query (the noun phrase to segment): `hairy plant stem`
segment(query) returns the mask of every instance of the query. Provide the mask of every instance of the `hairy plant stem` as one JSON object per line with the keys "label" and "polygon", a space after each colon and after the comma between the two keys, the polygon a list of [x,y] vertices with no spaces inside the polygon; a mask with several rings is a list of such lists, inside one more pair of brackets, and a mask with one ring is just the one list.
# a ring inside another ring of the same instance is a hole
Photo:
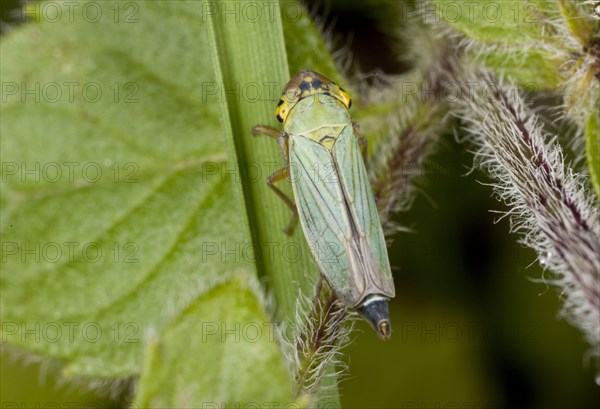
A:
{"label": "hairy plant stem", "polygon": [[291,350],[294,376],[297,384],[296,396],[300,397],[306,394],[316,396],[322,387],[324,378],[330,376],[338,377],[346,370],[345,366],[339,359],[341,355],[341,349],[349,342],[349,335],[352,329],[352,314],[348,309],[336,296],[320,277],[313,300],[309,300],[305,298],[298,302],[295,338],[291,339],[291,344],[288,349]]}
{"label": "hairy plant stem", "polygon": [[512,231],[522,234],[521,242],[537,251],[541,266],[553,272],[552,283],[559,287],[564,298],[563,314],[575,326],[581,329],[592,348],[589,356],[600,359],[600,224],[594,196],[585,187],[584,179],[564,164],[561,149],[554,137],[548,143],[536,116],[528,111],[518,92],[509,93],[507,87],[493,78],[489,73],[476,71],[472,80],[485,86],[460,100],[456,114],[463,118],[467,132],[471,135],[471,139],[479,148],[475,161],[495,179],[494,189],[499,198],[508,205]]}

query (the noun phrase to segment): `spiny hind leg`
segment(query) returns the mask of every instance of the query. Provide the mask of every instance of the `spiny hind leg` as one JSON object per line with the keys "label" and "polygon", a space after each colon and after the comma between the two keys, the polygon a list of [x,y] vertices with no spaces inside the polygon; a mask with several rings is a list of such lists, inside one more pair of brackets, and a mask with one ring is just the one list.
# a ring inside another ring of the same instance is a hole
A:
{"label": "spiny hind leg", "polygon": [[264,125],[257,125],[253,128],[252,133],[254,136],[265,135],[278,140],[284,161],[285,167],[273,173],[267,180],[267,184],[284,202],[292,211],[292,218],[284,230],[284,233],[288,236],[292,234],[296,223],[298,219],[298,212],[295,203],[282,191],[274,184],[277,182],[284,179],[289,179],[289,136],[286,132],[279,131],[275,128]]}
{"label": "spiny hind leg", "polygon": [[252,130],[252,134],[255,136],[264,135],[277,139],[277,138],[281,132],[275,128],[265,125],[256,125]]}
{"label": "spiny hind leg", "polygon": [[290,221],[284,230],[284,233],[288,236],[292,234],[296,223],[298,219],[298,211],[296,206],[294,202],[282,191],[275,185],[275,183],[290,177],[289,172],[289,163],[285,167],[275,172],[267,178],[267,183],[268,187],[276,193],[290,209],[292,212],[292,216]]}
{"label": "spiny hind leg", "polygon": [[277,140],[280,146],[284,160],[285,166],[289,166],[289,135],[284,132],[272,127],[264,125],[256,125],[252,130],[252,134],[255,136],[264,135],[268,136]]}

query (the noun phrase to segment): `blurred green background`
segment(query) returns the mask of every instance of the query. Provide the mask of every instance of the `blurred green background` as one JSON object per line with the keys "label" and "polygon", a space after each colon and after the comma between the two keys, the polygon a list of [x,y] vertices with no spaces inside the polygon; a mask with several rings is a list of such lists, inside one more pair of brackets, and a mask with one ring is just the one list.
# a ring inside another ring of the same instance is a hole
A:
{"label": "blurred green background", "polygon": [[[518,236],[508,234],[508,219],[495,223],[499,216],[489,211],[506,209],[491,196],[491,188],[480,183],[488,181],[486,175],[478,171],[468,174],[473,158],[467,146],[457,144],[452,134],[446,134],[415,180],[418,186],[417,198],[411,210],[396,216],[399,222],[414,232],[398,232],[389,251],[398,295],[391,304],[394,333],[391,341],[382,343],[363,322],[359,321],[353,334],[354,341],[346,351],[349,374],[340,386],[343,407],[352,408],[600,408],[600,390],[594,383],[594,371],[583,361],[587,347],[579,331],[557,317],[559,298],[555,290],[538,281],[543,275],[532,250],[522,248],[516,243]],[[335,2],[309,1],[308,5],[332,34],[334,47],[349,46],[353,55],[354,71],[399,73],[408,68],[397,59],[401,50],[380,19],[391,2],[363,1]],[[33,363],[26,365],[3,354],[0,367],[2,408],[13,408],[6,402],[19,402],[19,408],[34,407],[33,402],[52,402],[59,407],[76,402],[81,407],[123,407],[123,402],[70,385],[57,386],[51,375],[44,375],[45,368]],[[18,21],[12,13],[20,3],[16,1],[2,1],[3,29]]]}

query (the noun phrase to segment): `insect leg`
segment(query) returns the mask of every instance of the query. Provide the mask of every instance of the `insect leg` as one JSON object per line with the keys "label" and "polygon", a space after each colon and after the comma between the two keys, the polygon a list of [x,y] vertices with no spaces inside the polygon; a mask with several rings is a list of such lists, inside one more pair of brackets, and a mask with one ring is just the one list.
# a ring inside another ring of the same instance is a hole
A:
{"label": "insect leg", "polygon": [[298,219],[298,211],[294,202],[282,191],[273,184],[276,182],[289,178],[289,135],[274,128],[264,125],[257,125],[253,128],[252,132],[253,136],[264,135],[277,139],[281,149],[284,160],[285,167],[273,173],[267,180],[267,184],[284,202],[293,212],[292,218],[284,230],[284,233],[289,236],[293,233],[293,230]]}
{"label": "insect leg", "polygon": [[252,132],[253,136],[264,135],[268,136],[277,140],[281,148],[284,159],[285,166],[288,166],[289,162],[289,146],[288,142],[289,140],[289,136],[286,132],[279,131],[275,128],[264,125],[257,125],[253,128]]}
{"label": "insect leg", "polygon": [[284,179],[289,178],[289,164],[285,164],[287,166],[275,172],[267,178],[267,184],[284,202],[293,212],[292,217],[290,221],[284,230],[284,233],[289,236],[293,233],[294,226],[298,219],[298,211],[296,206],[294,202],[282,191],[278,187],[274,185],[274,183]]}
{"label": "insect leg", "polygon": [[361,136],[360,133],[360,126],[357,122],[353,121],[352,123],[354,132],[357,137],[357,140],[365,166],[367,166],[368,156],[368,143],[367,139]]}
{"label": "insect leg", "polygon": [[275,128],[264,125],[256,125],[252,130],[252,134],[255,136],[262,135],[266,135],[273,138],[277,138],[281,132],[279,131]]}

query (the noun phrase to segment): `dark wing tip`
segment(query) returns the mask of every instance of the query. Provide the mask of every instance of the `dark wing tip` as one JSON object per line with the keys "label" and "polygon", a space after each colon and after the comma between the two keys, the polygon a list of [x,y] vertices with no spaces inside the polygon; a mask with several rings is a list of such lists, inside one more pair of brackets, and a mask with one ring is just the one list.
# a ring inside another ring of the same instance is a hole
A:
{"label": "dark wing tip", "polygon": [[386,298],[379,295],[374,295],[367,297],[360,307],[357,308],[357,312],[364,318],[365,318],[378,334],[380,338],[386,340],[390,338],[392,330],[391,329],[391,324],[389,316],[389,300]]}

